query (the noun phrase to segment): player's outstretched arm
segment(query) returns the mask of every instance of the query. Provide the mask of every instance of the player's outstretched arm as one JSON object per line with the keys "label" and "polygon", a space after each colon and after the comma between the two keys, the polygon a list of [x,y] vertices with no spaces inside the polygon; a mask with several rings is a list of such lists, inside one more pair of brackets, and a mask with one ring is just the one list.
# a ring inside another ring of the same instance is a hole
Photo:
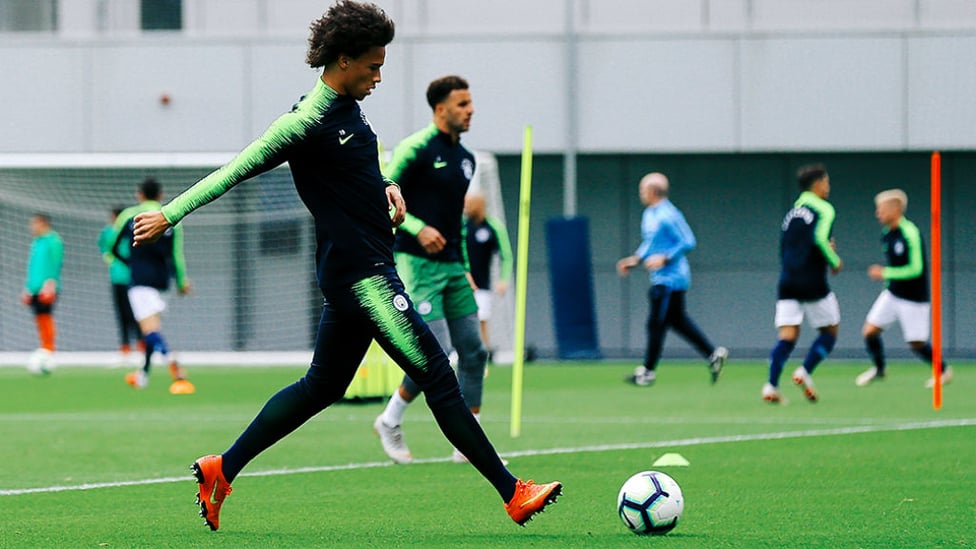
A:
{"label": "player's outstretched arm", "polygon": [[161,211],[152,211],[138,214],[134,219],[133,228],[133,246],[137,246],[144,243],[148,244],[154,242],[159,239],[165,231],[172,226]]}

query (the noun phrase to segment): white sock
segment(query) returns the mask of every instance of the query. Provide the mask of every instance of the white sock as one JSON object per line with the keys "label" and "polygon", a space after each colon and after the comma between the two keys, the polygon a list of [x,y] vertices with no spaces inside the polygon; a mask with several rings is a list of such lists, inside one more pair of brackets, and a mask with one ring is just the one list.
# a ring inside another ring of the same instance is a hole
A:
{"label": "white sock", "polygon": [[394,392],[382,414],[382,422],[388,426],[393,427],[401,425],[406,410],[410,403],[402,398],[398,389]]}

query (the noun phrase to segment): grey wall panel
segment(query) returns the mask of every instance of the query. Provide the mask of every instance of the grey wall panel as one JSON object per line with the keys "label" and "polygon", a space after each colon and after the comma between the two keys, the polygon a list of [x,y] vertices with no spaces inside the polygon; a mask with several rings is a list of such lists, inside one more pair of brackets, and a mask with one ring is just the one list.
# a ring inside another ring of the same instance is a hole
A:
{"label": "grey wall panel", "polygon": [[531,2],[525,2],[521,0],[495,0],[488,2],[477,0],[415,0],[410,4],[420,11],[420,30],[432,35],[455,35],[472,32],[507,34],[514,33],[543,33],[562,32],[565,22],[565,0],[535,0]]}
{"label": "grey wall panel", "polygon": [[[189,44],[171,45],[141,43],[137,45],[108,46],[96,49],[91,69],[92,103],[91,149],[99,151],[134,152],[201,151],[225,151],[238,149],[248,120],[244,112],[244,97],[250,93],[241,69],[244,62],[242,48],[228,46],[195,47]],[[161,94],[169,94],[169,106],[160,103]]]}
{"label": "grey wall panel", "polygon": [[737,112],[735,42],[728,40],[634,40],[604,40],[587,42],[580,47],[580,74],[587,76],[579,80],[579,145],[583,150],[632,151],[683,150],[693,145],[698,150],[726,150],[735,148],[737,136],[735,130]]}
{"label": "grey wall panel", "polygon": [[7,152],[82,151],[90,133],[89,89],[90,51],[84,49],[50,45],[25,47],[0,47],[0,74],[3,74],[4,85],[0,86],[0,118],[6,131],[0,132],[0,150]]}
{"label": "grey wall panel", "polygon": [[914,26],[916,0],[860,0],[853,2],[849,0],[752,0],[751,5],[753,28],[762,30],[861,29],[890,30]]}
{"label": "grey wall panel", "polygon": [[805,39],[764,39],[743,41],[741,74],[742,96],[742,147],[753,150],[814,149],[818,150],[883,149],[900,147],[904,144],[903,97],[903,61],[899,41],[894,38],[831,39],[809,38]]}
{"label": "grey wall panel", "polygon": [[919,25],[928,28],[965,29],[971,29],[976,26],[976,3],[966,0],[919,0]]}
{"label": "grey wall panel", "polygon": [[[245,99],[244,109],[247,122],[245,129],[246,135],[241,135],[237,148],[241,148],[263,132],[277,117],[286,112],[307,92],[314,88],[321,73],[311,69],[305,64],[306,46],[298,41],[288,42],[282,41],[245,49],[243,66],[245,83],[249,92]],[[363,104],[366,109],[372,98]]]}
{"label": "grey wall panel", "polygon": [[587,31],[602,33],[641,32],[655,31],[672,33],[700,29],[706,16],[707,2],[676,2],[669,0],[619,0],[611,1],[590,0],[584,3],[584,24]]}
{"label": "grey wall panel", "polygon": [[976,103],[972,99],[976,84],[976,63],[973,58],[976,51],[976,36],[946,36],[942,37],[919,37],[908,40],[908,53],[909,81],[907,113],[910,141],[908,145],[913,148],[937,148],[941,147],[964,148],[976,147],[976,131],[972,128],[976,117]]}

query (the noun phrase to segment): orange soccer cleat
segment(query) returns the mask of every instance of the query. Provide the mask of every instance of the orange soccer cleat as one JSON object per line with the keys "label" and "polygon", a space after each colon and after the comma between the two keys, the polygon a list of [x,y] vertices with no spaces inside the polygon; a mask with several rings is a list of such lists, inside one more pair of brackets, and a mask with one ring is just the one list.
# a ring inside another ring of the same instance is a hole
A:
{"label": "orange soccer cleat", "polygon": [[200,515],[205,519],[205,524],[215,531],[219,529],[219,515],[221,507],[225,499],[232,491],[231,485],[225,480],[222,470],[222,455],[209,455],[197,459],[190,467],[198,483],[199,487],[196,502],[200,507]]}
{"label": "orange soccer cleat", "polygon": [[555,502],[557,497],[561,494],[562,484],[558,482],[552,482],[547,484],[537,485],[531,480],[525,482],[517,478],[515,493],[511,500],[505,504],[506,510],[511,518],[517,523],[524,526],[535,514],[544,510],[547,505]]}

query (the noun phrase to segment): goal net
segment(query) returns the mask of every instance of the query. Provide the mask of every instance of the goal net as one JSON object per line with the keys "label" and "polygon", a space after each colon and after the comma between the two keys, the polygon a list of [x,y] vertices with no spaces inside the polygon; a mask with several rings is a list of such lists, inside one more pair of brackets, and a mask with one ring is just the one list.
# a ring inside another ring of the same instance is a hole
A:
{"label": "goal net", "polygon": [[[240,186],[183,221],[187,272],[194,289],[188,297],[178,297],[171,291],[162,327],[175,351],[310,350],[321,307],[321,297],[314,279],[314,233],[310,217],[296,195],[287,167],[280,167]],[[30,311],[17,302],[24,280],[31,237],[27,222],[33,213],[46,213],[64,242],[62,290],[55,308],[58,351],[114,351],[120,344],[111,298],[108,271],[97,244],[100,232],[109,223],[111,207],[136,204],[135,191],[145,177],[155,177],[163,187],[163,202],[222,164],[227,158],[202,155],[20,155],[0,159],[0,308],[0,351],[21,351],[37,348],[37,336]]]}
{"label": "goal net", "polygon": [[[198,351],[242,351],[255,354],[303,351],[301,362],[307,363],[321,312],[322,298],[315,280],[313,221],[295,191],[287,165],[243,183],[181,222],[184,228],[187,274],[193,285],[192,294],[183,297],[169,291],[168,308],[163,317],[163,329],[172,348],[179,353]],[[109,222],[112,207],[135,205],[137,185],[149,176],[161,183],[164,202],[230,159],[230,155],[182,154],[141,154],[35,155],[0,155],[0,310],[0,352],[27,352],[39,346],[31,311],[19,303],[31,241],[28,220],[33,213],[46,213],[64,242],[62,289],[54,311],[59,356],[66,352],[111,352],[119,349],[119,336],[111,296],[108,270],[97,245],[100,232]],[[496,166],[492,156],[479,154],[480,183],[494,215],[503,216]],[[512,329],[503,325],[504,299],[496,308],[492,337],[500,347]]]}

